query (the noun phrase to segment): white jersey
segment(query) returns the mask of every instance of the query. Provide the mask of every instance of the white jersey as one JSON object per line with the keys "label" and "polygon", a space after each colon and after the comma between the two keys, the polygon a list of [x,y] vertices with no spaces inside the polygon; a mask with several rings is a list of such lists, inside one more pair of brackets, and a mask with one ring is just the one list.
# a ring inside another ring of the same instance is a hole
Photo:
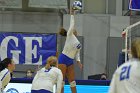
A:
{"label": "white jersey", "polygon": [[42,68],[42,69],[38,71],[33,80],[32,85],[32,90],[38,90],[43,89],[53,92],[53,87],[56,83],[57,89],[57,93],[60,93],[61,91],[63,78],[61,70],[55,67],[52,67],[49,69]]}
{"label": "white jersey", "polygon": [[7,86],[10,81],[11,78],[10,71],[6,68],[0,72],[0,89],[3,91],[6,86]]}
{"label": "white jersey", "polygon": [[76,60],[79,61],[80,61],[80,58],[79,53],[81,48],[81,44],[80,43],[76,37],[73,33],[74,29],[74,24],[75,24],[74,20],[74,16],[72,15],[71,14],[70,26],[69,30],[68,30],[66,39],[63,51],[61,52],[70,58],[74,59],[76,56]]}
{"label": "white jersey", "polygon": [[113,76],[113,78],[111,82],[109,93],[140,93],[140,61],[136,59],[132,59],[130,60],[119,67],[116,71]]}

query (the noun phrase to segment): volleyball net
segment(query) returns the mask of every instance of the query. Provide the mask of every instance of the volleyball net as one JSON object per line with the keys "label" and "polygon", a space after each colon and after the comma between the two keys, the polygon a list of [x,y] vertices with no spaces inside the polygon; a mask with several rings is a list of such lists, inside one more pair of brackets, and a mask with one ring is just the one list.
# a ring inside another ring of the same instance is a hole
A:
{"label": "volleyball net", "polygon": [[132,49],[131,48],[131,42],[134,38],[139,37],[138,33],[140,33],[139,28],[140,30],[140,21],[137,22],[125,28],[123,32],[122,31],[122,35],[125,39],[125,63],[127,60],[128,55],[127,57],[128,54],[128,50]]}

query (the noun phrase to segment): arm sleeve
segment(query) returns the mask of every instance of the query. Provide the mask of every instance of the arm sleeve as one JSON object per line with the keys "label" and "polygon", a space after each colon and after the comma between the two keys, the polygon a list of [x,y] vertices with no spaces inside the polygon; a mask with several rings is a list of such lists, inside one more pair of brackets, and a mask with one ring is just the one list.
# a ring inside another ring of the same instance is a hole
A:
{"label": "arm sleeve", "polygon": [[116,75],[114,74],[112,79],[111,82],[110,86],[109,93],[117,93],[116,88],[117,88],[116,83],[117,83],[116,80]]}
{"label": "arm sleeve", "polygon": [[59,70],[57,81],[57,93],[61,93],[62,85],[63,79],[62,72]]}
{"label": "arm sleeve", "polygon": [[74,15],[71,15],[70,24],[69,31],[68,29],[67,36],[69,36],[73,34],[73,32],[75,24]]}
{"label": "arm sleeve", "polygon": [[80,61],[80,51],[78,51],[75,57],[76,61]]}

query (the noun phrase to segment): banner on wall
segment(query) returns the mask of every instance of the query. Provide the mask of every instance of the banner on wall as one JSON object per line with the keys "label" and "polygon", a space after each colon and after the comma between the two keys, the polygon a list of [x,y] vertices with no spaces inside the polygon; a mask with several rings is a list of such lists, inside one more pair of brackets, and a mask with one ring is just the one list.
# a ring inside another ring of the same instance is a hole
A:
{"label": "banner on wall", "polygon": [[140,1],[138,0],[129,0],[129,9],[132,10],[140,11]]}
{"label": "banner on wall", "polygon": [[57,44],[57,38],[56,34],[31,34],[15,33],[0,33],[0,59],[3,60],[3,59],[8,57],[13,58],[16,64],[43,64],[45,63],[47,58],[52,55],[56,56]]}

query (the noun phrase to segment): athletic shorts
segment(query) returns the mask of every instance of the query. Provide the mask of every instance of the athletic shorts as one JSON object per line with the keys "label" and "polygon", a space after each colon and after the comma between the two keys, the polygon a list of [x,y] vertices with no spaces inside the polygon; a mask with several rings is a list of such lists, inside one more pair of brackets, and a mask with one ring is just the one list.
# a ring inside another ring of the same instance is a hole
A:
{"label": "athletic shorts", "polygon": [[74,64],[73,61],[73,59],[69,58],[69,57],[62,53],[59,55],[58,62],[60,64],[66,64],[64,65],[69,66],[73,64]]}
{"label": "athletic shorts", "polygon": [[41,89],[39,90],[31,90],[31,93],[54,93],[49,91],[48,90],[42,89]]}

